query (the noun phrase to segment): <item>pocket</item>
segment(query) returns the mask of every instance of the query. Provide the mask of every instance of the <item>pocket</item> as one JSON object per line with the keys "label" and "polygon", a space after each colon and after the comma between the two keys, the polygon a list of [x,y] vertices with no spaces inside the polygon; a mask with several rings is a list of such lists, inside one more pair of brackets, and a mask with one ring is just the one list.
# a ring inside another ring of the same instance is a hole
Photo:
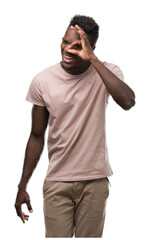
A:
{"label": "pocket", "polygon": [[52,188],[56,186],[54,185],[60,182],[56,181],[52,181],[44,180],[43,187],[43,196],[44,198],[46,194],[52,191],[52,189],[55,190]]}
{"label": "pocket", "polygon": [[108,177],[103,177],[105,178],[96,179],[96,182],[99,182],[100,185],[99,186],[100,188],[99,189],[103,195],[105,200],[108,198],[109,194],[109,182],[107,178]]}
{"label": "pocket", "polygon": [[111,187],[110,181],[107,176],[106,179],[110,187]]}
{"label": "pocket", "polygon": [[43,189],[43,198],[45,194],[48,181],[46,180],[44,180],[43,186],[42,191]]}
{"label": "pocket", "polygon": [[104,179],[104,191],[106,199],[108,198],[109,194],[109,181],[107,177]]}

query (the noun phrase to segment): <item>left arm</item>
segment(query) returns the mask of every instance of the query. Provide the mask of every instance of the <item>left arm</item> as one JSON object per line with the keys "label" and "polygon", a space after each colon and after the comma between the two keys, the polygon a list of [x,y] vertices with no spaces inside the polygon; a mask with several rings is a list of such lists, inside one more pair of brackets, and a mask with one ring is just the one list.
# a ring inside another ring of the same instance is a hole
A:
{"label": "left arm", "polygon": [[[100,60],[96,57],[84,31],[78,26],[76,25],[75,27],[71,27],[79,34],[81,40],[78,40],[72,43],[68,52],[75,54],[76,54],[83,59],[91,62],[91,63],[94,67],[100,76],[108,91],[111,95],[115,102],[119,105],[125,110],[128,110],[135,105],[135,94],[133,90],[125,83],[122,81],[106,67],[104,66]],[[81,45],[82,49],[80,50],[76,50],[72,48],[75,44],[77,44]]]}
{"label": "left arm", "polygon": [[108,91],[111,95],[115,102],[121,106],[124,110],[128,110],[135,105],[135,95],[133,91],[126,83],[122,81],[106,67],[105,67],[97,57],[93,54],[90,58],[90,61],[93,65],[97,71],[105,85]]}

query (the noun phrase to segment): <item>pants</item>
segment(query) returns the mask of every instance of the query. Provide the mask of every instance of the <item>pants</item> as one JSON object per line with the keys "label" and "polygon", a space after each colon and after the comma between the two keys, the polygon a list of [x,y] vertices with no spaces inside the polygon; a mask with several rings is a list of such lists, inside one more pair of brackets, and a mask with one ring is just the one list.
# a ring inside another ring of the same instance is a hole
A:
{"label": "pants", "polygon": [[44,181],[43,188],[43,206],[45,226],[45,237],[73,237],[75,232],[75,237],[102,237],[103,230],[104,226],[106,207],[106,202],[109,195],[109,181],[107,177],[105,178],[95,179],[91,180],[79,181]]}

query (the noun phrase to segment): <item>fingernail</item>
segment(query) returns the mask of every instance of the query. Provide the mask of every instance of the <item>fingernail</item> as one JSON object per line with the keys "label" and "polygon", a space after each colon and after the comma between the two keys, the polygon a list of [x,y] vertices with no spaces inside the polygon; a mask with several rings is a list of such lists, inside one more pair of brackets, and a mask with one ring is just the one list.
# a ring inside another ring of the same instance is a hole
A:
{"label": "fingernail", "polygon": [[34,212],[32,211],[34,210],[30,210],[30,213]]}

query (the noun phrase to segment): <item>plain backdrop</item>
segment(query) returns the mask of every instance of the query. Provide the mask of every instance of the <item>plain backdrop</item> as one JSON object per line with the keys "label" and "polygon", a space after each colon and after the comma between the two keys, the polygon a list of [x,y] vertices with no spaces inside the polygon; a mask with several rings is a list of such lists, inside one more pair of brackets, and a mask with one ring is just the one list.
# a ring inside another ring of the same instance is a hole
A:
{"label": "plain backdrop", "polygon": [[[109,158],[114,175],[110,177],[111,186],[107,206],[106,218],[103,239],[148,239],[150,235],[149,231],[150,201],[149,187],[150,157],[149,151],[150,147],[150,126],[149,102],[150,76],[149,71],[150,41],[149,26],[150,18],[148,1],[128,0],[124,1],[118,0],[101,0],[83,1],[79,0],[73,1],[66,0],[58,1],[42,0],[10,1],[6,0],[0,2],[0,87],[1,118],[0,131],[1,137],[0,164],[1,216],[1,229],[0,234],[1,239],[44,239],[45,230],[44,225],[42,188],[48,165],[47,142],[46,143],[40,161],[30,180],[27,190],[30,195],[33,211],[28,222],[24,224],[16,214],[14,206],[18,185],[21,175],[25,150],[31,127],[31,114],[32,104],[24,101],[31,81],[34,76],[45,68],[61,61],[60,46],[61,40],[71,18],[76,14],[81,14],[93,17],[100,26],[100,33],[96,48],[95,53],[100,60],[116,64],[123,70],[125,82],[136,92],[136,105],[128,111],[123,110],[110,96],[106,112],[106,129]],[[27,206],[23,206],[24,213],[28,213]]]}

